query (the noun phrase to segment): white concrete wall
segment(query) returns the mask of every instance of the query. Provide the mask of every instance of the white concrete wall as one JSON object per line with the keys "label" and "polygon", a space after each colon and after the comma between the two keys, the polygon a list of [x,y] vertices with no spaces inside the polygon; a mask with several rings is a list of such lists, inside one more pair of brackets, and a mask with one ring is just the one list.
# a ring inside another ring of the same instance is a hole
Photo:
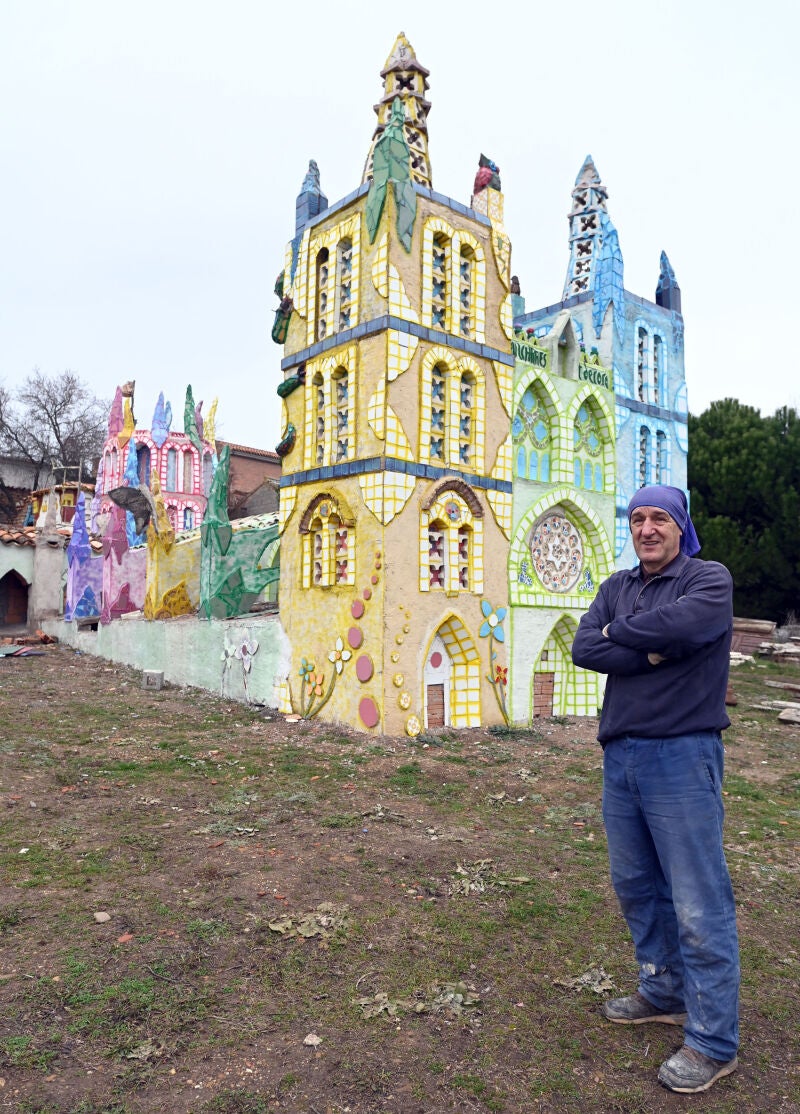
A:
{"label": "white concrete wall", "polygon": [[33,579],[34,561],[34,548],[30,546],[19,546],[12,544],[0,545],[0,578],[13,569],[30,585]]}
{"label": "white concrete wall", "polygon": [[165,680],[177,684],[194,686],[238,700],[246,700],[242,663],[236,657],[229,657],[227,667],[224,660],[225,647],[233,648],[244,639],[256,640],[259,645],[246,680],[250,701],[277,708],[276,682],[285,679],[290,667],[289,643],[277,616],[241,617],[229,620],[204,620],[189,616],[163,621],[149,622],[137,615],[116,620],[93,631],[79,629],[77,623],[49,620],[42,623],[42,629],[62,642],[84,653],[129,665],[137,669],[163,672]]}

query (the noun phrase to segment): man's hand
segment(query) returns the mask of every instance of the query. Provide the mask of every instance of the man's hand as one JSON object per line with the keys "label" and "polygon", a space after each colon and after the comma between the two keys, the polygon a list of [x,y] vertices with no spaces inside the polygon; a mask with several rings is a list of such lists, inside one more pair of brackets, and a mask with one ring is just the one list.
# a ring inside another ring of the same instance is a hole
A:
{"label": "man's hand", "polygon": [[647,654],[649,663],[654,666],[655,666],[664,661],[667,660],[665,656],[655,652],[651,652]]}

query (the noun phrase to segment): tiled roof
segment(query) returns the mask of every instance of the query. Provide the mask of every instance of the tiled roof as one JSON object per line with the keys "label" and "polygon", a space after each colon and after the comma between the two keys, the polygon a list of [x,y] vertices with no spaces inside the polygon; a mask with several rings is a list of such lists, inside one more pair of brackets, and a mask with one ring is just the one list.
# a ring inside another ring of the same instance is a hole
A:
{"label": "tiled roof", "polygon": [[20,546],[35,546],[36,540],[36,529],[34,526],[26,527],[17,527],[0,525],[0,543],[5,544],[14,544]]}
{"label": "tiled roof", "polygon": [[216,441],[218,448],[227,445],[230,449],[232,453],[239,453],[267,459],[274,461],[280,461],[280,457],[276,452],[264,449],[252,447],[220,440]]}

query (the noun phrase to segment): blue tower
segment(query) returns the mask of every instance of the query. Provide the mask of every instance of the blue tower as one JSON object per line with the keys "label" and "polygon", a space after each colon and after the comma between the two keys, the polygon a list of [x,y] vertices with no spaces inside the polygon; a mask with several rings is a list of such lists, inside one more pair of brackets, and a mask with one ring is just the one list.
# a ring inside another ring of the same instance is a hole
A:
{"label": "blue tower", "polygon": [[663,251],[654,302],[625,290],[623,260],[618,233],[607,211],[607,193],[591,157],[587,156],[575,180],[570,215],[570,256],[561,301],[527,313],[520,297],[513,325],[540,339],[547,336],[560,312],[568,308],[578,340],[587,356],[596,353],[604,366],[613,368],[616,429],[616,507],[615,550],[618,567],[630,567],[636,560],[628,533],[626,505],[635,490],[647,483],[668,483],[686,489],[688,438],[688,409],[684,364],[684,335],[680,289],[667,256]]}

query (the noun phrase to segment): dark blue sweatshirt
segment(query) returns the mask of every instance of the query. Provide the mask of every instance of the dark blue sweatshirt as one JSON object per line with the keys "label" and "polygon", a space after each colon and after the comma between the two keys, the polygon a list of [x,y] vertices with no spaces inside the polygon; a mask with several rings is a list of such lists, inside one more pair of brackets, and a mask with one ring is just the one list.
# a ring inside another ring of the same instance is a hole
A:
{"label": "dark blue sweatshirt", "polygon": [[[581,621],[573,643],[572,656],[576,665],[608,675],[598,737],[603,745],[620,734],[659,738],[704,731],[721,731],[730,724],[725,708],[732,626],[732,579],[727,569],[719,563],[690,558],[680,554],[654,578],[646,580],[640,566],[613,574],[601,585],[598,594]],[[656,665],[650,664],[648,653],[660,653],[666,660]],[[608,625],[607,637],[601,632]]]}

